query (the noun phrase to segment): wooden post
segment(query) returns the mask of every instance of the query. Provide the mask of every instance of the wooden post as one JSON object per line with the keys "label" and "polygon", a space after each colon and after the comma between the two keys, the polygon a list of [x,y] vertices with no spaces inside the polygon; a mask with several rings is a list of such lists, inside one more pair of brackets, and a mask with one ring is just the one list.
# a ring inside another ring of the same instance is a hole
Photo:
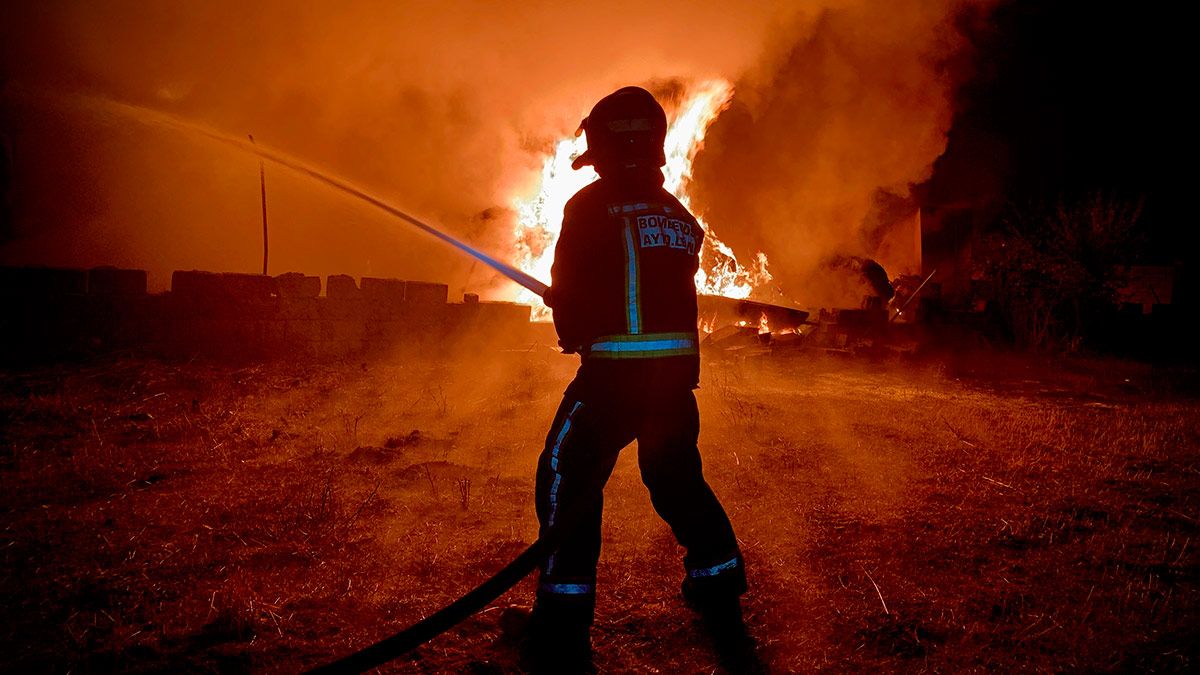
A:
{"label": "wooden post", "polygon": [[[262,215],[263,235],[263,254],[262,273],[264,276],[268,274],[268,235],[267,214],[265,184],[265,167],[264,162],[260,157],[260,186]],[[254,139],[252,134],[247,134],[252,146],[254,143]]]}

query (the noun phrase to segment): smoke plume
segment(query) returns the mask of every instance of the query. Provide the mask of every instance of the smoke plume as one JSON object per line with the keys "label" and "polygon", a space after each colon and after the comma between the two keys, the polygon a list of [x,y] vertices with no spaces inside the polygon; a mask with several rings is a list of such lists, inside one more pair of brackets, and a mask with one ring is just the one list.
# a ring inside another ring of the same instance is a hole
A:
{"label": "smoke plume", "polygon": [[696,167],[696,202],[718,233],[739,252],[760,249],[768,253],[773,273],[788,294],[805,304],[856,306],[861,297],[845,297],[841,280],[833,280],[830,262],[848,256],[878,259],[891,275],[920,272],[916,245],[917,207],[909,188],[928,177],[934,160],[942,153],[953,114],[952,102],[955,80],[946,64],[964,49],[954,27],[956,3],[906,0],[893,3],[849,3],[821,8],[802,16],[772,39],[773,51],[738,82],[738,93],[729,109],[714,123]]}
{"label": "smoke plume", "polygon": [[[748,257],[758,247],[773,255],[773,267],[789,285],[839,240],[855,241],[876,188],[903,191],[941,150],[948,112],[936,57],[950,48],[939,31],[949,10],[943,2],[908,2],[871,9],[859,2],[754,4],[750,9],[726,2],[496,4],[468,0],[434,3],[253,3],[220,0],[206,3],[38,3],[0,8],[0,130],[12,154],[12,230],[0,245],[0,263],[66,265],[113,264],[148,268],[152,287],[163,288],[172,269],[258,271],[261,261],[258,161],[217,144],[100,111],[85,98],[62,104],[72,94],[109,98],[163,110],[309,160],[502,257],[513,249],[511,199],[529,190],[553,141],[570,134],[592,103],[621,84],[723,77],[739,83],[734,107],[719,120],[701,160],[698,192],[718,232]],[[447,281],[453,291],[494,289],[505,283],[440,245],[306,180],[266,166],[272,274],[290,270]]]}

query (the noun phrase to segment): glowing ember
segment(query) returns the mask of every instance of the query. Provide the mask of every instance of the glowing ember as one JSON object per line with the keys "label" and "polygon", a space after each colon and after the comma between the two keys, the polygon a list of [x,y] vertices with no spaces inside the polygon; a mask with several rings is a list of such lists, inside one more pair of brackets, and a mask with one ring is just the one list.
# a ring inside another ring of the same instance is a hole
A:
{"label": "glowing ember", "polygon": [[[531,198],[514,200],[518,221],[516,233],[517,247],[514,265],[540,279],[549,280],[554,248],[562,223],[563,207],[573,194],[598,177],[590,166],[574,172],[570,167],[572,160],[586,149],[585,137],[563,139],[556,145],[554,154],[546,159],[537,192]],[[664,186],[690,209],[689,187],[693,159],[702,148],[706,130],[730,101],[733,91],[729,82],[717,80],[695,85],[669,121],[665,145]],[[734,298],[746,298],[760,285],[771,280],[765,253],[758,253],[749,268],[739,264],[732,250],[717,237],[710,225],[699,220],[706,233],[701,252],[701,263],[695,279],[698,292]],[[534,305],[534,319],[547,319],[550,312],[534,294],[522,289],[516,300]]]}

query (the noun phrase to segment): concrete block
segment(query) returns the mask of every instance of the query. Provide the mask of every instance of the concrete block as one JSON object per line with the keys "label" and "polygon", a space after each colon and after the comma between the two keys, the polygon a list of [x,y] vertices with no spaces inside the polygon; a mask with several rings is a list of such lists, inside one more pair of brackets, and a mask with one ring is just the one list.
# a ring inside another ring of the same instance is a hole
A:
{"label": "concrete block", "polygon": [[287,298],[315,298],[319,296],[321,291],[321,278],[316,276],[307,276],[298,272],[289,272],[275,277],[280,297]]}
{"label": "concrete block", "polygon": [[507,325],[520,325],[529,323],[531,316],[531,309],[529,305],[507,302],[478,302],[479,316],[482,322],[500,326]]}
{"label": "concrete block", "polygon": [[209,296],[214,295],[219,285],[219,275],[216,273],[196,270],[188,271],[177,270],[172,273],[171,291],[176,298],[189,298]]}
{"label": "concrete block", "polygon": [[148,319],[165,320],[181,316],[185,313],[179,302],[169,293],[145,295],[132,305],[135,315],[140,319]]}
{"label": "concrete block", "polygon": [[145,296],[131,306],[133,318],[134,329],[142,335],[147,343],[151,345],[161,345],[168,340],[172,331],[173,318],[177,313],[177,305],[168,294],[156,294]]}
{"label": "concrete block", "polygon": [[316,342],[322,340],[322,322],[313,320],[290,320],[281,322],[283,327],[283,340],[287,342]]}
{"label": "concrete block", "polygon": [[325,341],[355,341],[360,342],[366,337],[366,323],[356,320],[324,320],[319,322],[320,328],[320,340]]}
{"label": "concrete block", "polygon": [[274,312],[278,300],[278,287],[274,278],[255,274],[217,273],[198,271],[175,271],[172,276],[172,296],[180,312],[200,317],[221,318],[231,318],[245,320],[260,318]]}
{"label": "concrete block", "polygon": [[[206,317],[210,318],[219,315],[227,301],[220,285],[218,273],[193,270],[193,271],[173,271],[170,298],[170,307],[166,318],[178,317],[185,320],[191,320]],[[176,336],[167,336],[167,343],[175,342]]]}
{"label": "concrete block", "polygon": [[359,287],[353,278],[347,275],[331,275],[327,278],[326,287],[326,296],[331,299],[337,298],[342,299],[352,299],[360,297]]}
{"label": "concrete block", "polygon": [[268,302],[278,297],[278,284],[274,278],[262,275],[235,273],[217,273],[192,270],[194,271],[175,271],[172,275],[172,292],[176,297],[209,301],[248,303],[261,303]]}
{"label": "concrete block", "polygon": [[111,294],[90,294],[86,296],[76,296],[85,301],[84,306],[78,310],[83,320],[83,332],[89,342],[99,351],[107,351],[119,346],[138,347],[143,340],[139,340],[139,326],[140,306],[146,296]]}
{"label": "concrete block", "polygon": [[220,283],[230,297],[240,302],[261,303],[271,301],[279,296],[278,283],[273,277],[255,274],[224,273],[220,275]]}
{"label": "concrete block", "polygon": [[192,350],[201,343],[204,338],[212,333],[212,324],[210,320],[199,318],[175,318],[165,320],[162,326],[162,339],[164,346],[173,352],[177,349]]}
{"label": "concrete block", "polygon": [[412,331],[412,324],[405,320],[377,320],[367,322],[365,326],[365,337],[368,341],[378,343],[392,343],[400,341],[411,335]]}
{"label": "concrete block", "polygon": [[279,351],[286,343],[285,321],[277,319],[269,319],[258,322],[261,324],[260,331],[260,337],[268,348],[274,351]]}
{"label": "concrete block", "polygon": [[319,306],[320,319],[343,320],[355,320],[362,321],[366,313],[364,299],[356,297],[326,297]]}
{"label": "concrete block", "polygon": [[407,281],[406,286],[405,301],[410,305],[443,305],[447,303],[448,297],[448,285],[435,283],[416,281]]}
{"label": "concrete block", "polygon": [[399,318],[403,320],[409,328],[410,333],[428,333],[442,330],[448,323],[450,306],[445,304],[438,305],[432,304],[417,304],[415,305],[406,305],[405,309]]}
{"label": "concrete block", "polygon": [[365,307],[368,314],[375,316],[394,316],[403,310],[405,300],[406,282],[398,279],[391,279],[364,277],[362,281],[362,294],[366,303]]}
{"label": "concrete block", "polygon": [[137,269],[121,269],[113,267],[97,267],[88,271],[88,292],[93,295],[120,296],[136,296],[145,295],[147,291],[147,271]]}
{"label": "concrete block", "polygon": [[446,306],[452,318],[448,323],[456,334],[468,335],[485,343],[511,346],[528,343],[532,338],[530,327],[531,308],[527,305],[507,302],[481,302],[477,303]]}
{"label": "concrete block", "polygon": [[83,294],[87,292],[87,271],[80,269],[37,267],[0,267],[0,294],[13,295],[48,296]]}
{"label": "concrete block", "polygon": [[248,323],[237,319],[227,318],[212,319],[204,325],[200,336],[204,341],[222,344],[228,343],[233,344],[245,342],[247,337],[242,334]]}
{"label": "concrete block", "polygon": [[302,320],[315,321],[321,319],[325,299],[314,297],[291,297],[284,295],[278,300],[273,318],[287,321]]}

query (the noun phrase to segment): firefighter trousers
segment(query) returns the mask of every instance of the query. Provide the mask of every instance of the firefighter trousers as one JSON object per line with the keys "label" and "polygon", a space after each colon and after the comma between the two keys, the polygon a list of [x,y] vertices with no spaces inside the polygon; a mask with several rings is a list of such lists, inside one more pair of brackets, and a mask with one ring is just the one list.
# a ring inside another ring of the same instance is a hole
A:
{"label": "firefighter trousers", "polygon": [[699,418],[694,392],[687,385],[656,386],[653,381],[614,382],[605,378],[588,378],[583,370],[568,389],[557,412],[538,463],[536,486],[536,508],[542,532],[559,525],[567,529],[560,545],[542,566],[535,612],[550,613],[590,624],[594,610],[596,571],[601,545],[602,492],[623,447],[638,440],[638,461],[642,480],[649,490],[653,507],[669,526],[686,552],[684,559],[685,586],[736,596],[745,590],[745,570],[730,521],[703,476],[698,448]]}

